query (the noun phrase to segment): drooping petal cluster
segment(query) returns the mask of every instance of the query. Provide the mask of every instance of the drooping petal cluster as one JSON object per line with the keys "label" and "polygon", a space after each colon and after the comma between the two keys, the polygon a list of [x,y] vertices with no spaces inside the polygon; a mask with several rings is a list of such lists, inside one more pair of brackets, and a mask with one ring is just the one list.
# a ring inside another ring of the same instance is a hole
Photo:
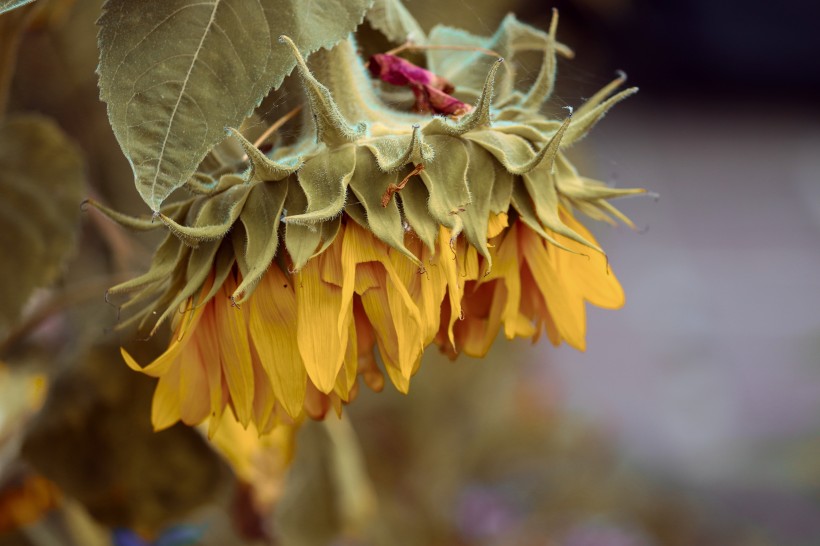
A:
{"label": "drooping petal cluster", "polygon": [[[313,56],[310,70],[289,38],[282,39],[296,57],[309,112],[302,122],[303,139],[263,154],[235,130],[249,166],[242,174],[199,175],[187,185],[193,197],[168,206],[159,217],[169,231],[146,274],[111,289],[110,296],[130,295],[123,308],[141,309],[132,320],[158,325],[175,316],[174,335],[167,351],[144,369],[125,352],[129,366],[159,379],[153,407],[153,424],[161,429],[179,420],[193,425],[212,415],[216,424],[227,407],[245,427],[253,422],[261,432],[270,431],[278,422],[321,417],[332,407],[338,411],[356,395],[359,375],[374,391],[383,388],[385,373],[398,390],[406,392],[426,346],[434,343],[450,355],[484,356],[497,334],[537,338],[544,330],[555,345],[564,341],[582,351],[585,345],[585,302],[613,309],[623,304],[623,294],[594,238],[574,217],[573,209],[597,219],[625,218],[606,200],[643,191],[614,189],[579,175],[561,151],[584,136],[610,107],[636,90],[609,96],[623,80],[615,80],[564,121],[550,120],[538,112],[554,88],[556,53],[568,51],[555,40],[557,15],[547,35],[508,17],[493,38],[481,38],[443,26],[432,31],[428,44],[460,46],[454,53],[439,46],[428,51],[429,73],[452,83],[459,98],[475,97],[472,109],[457,119],[396,110],[383,102],[351,39]],[[525,92],[514,89],[516,55],[535,44],[544,50],[544,63],[535,83]],[[154,229],[160,222],[132,219],[103,208],[112,218],[136,229]],[[485,53],[464,51],[466,45],[503,54],[506,60],[487,61]],[[448,53],[458,57],[459,64],[448,63]]]}

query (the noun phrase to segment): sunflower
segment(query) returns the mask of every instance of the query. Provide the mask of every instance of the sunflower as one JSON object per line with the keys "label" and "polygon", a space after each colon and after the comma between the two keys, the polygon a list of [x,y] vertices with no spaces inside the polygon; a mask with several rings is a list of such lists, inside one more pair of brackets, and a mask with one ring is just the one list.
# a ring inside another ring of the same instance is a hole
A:
{"label": "sunflower", "polygon": [[[484,356],[502,328],[507,338],[547,336],[554,345],[566,342],[581,351],[585,346],[585,301],[606,308],[620,308],[625,297],[597,242],[575,217],[576,212],[612,223],[614,217],[632,225],[608,200],[644,190],[615,189],[579,175],[564,154],[616,103],[637,91],[633,88],[610,96],[624,81],[620,76],[563,120],[549,119],[539,112],[554,90],[556,55],[572,53],[556,40],[557,14],[547,34],[508,16],[493,37],[484,38],[448,27],[435,27],[428,37],[418,37],[428,67],[397,83],[410,85],[417,103],[413,110],[392,107],[383,99],[387,86],[377,80],[391,56],[376,59],[369,67],[359,56],[353,37],[311,57],[310,69],[289,37],[281,40],[295,55],[307,108],[299,138],[264,153],[233,129],[246,155],[242,172],[195,176],[186,186],[192,196],[164,208],[157,221],[131,218],[101,207],[112,218],[135,229],[169,228],[146,274],[110,289],[109,295],[129,297],[123,307],[138,310],[130,320],[153,330],[172,316],[174,335],[167,350],[144,368],[123,350],[129,367],[159,379],[151,413],[157,430],[181,421],[196,425],[211,416],[211,434],[228,407],[242,426],[269,433],[279,422],[322,417],[332,408],[337,412],[357,395],[359,375],[371,390],[381,391],[387,379],[404,394],[430,343],[451,355]],[[516,90],[515,60],[523,50],[542,49],[543,63],[534,83],[528,90]],[[488,51],[506,59],[489,59]]]}

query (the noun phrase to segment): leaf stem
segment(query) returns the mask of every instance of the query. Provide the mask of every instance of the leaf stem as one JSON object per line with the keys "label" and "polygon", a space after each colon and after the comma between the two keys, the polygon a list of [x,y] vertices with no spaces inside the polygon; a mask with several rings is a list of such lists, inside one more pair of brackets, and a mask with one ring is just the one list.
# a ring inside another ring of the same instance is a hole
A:
{"label": "leaf stem", "polygon": [[[278,119],[261,135],[253,142],[253,145],[258,148],[274,133],[286,123],[301,112],[304,106],[299,105]],[[242,159],[243,162],[249,159],[247,154],[245,154]]]}
{"label": "leaf stem", "polygon": [[395,55],[404,51],[445,50],[478,52],[490,56],[497,57],[497,58],[502,56],[493,50],[477,47],[469,46],[447,45],[419,45],[412,42],[405,42],[404,44],[386,52],[385,55]]}

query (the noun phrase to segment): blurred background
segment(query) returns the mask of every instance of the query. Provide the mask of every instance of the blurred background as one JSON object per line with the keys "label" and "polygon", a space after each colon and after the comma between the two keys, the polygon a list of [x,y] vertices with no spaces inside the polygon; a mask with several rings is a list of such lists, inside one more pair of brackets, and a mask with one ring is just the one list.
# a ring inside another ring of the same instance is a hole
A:
{"label": "blurred background", "polygon": [[[25,529],[0,534],[0,544],[93,544],[110,544],[217,544],[418,544],[608,546],[820,544],[820,100],[820,5],[808,2],[676,0],[406,0],[405,4],[426,29],[442,21],[484,35],[492,34],[507,11],[540,28],[547,28],[552,6],[560,9],[559,39],[576,50],[575,60],[559,60],[558,91],[549,108],[557,116],[562,106],[578,106],[622,69],[642,92],[616,107],[570,155],[584,174],[616,185],[648,187],[660,197],[622,200],[619,204],[640,230],[591,225],[627,294],[627,307],[616,312],[588,308],[588,351],[499,340],[486,360],[448,359],[429,351],[408,395],[363,392],[347,412],[353,431],[320,425],[306,426],[297,439],[293,472],[241,475],[213,453],[195,432],[181,426],[154,436],[147,421],[151,382],[124,369],[117,352],[116,312],[101,301],[106,281],[142,270],[150,256],[151,238],[124,243],[122,232],[90,213],[83,215],[78,247],[60,286],[86,286],[89,293],[63,314],[3,348],[7,364],[60,375],[24,442],[22,466],[5,465],[4,500],[30,486],[23,476],[44,475],[59,492],[41,495],[69,509]],[[89,192],[122,212],[144,213],[127,164],[112,135],[95,83],[97,0],[76,0],[24,36],[10,96],[10,111],[36,111],[52,117],[79,144],[86,159]],[[364,533],[355,531],[356,505],[379,499]],[[274,488],[277,507],[255,505],[248,488]],[[362,443],[347,459],[327,454],[352,434]],[[352,485],[343,483],[352,466],[367,475]],[[110,532],[115,527],[141,531],[143,539]],[[522,79],[534,76],[539,58],[535,54]]]}

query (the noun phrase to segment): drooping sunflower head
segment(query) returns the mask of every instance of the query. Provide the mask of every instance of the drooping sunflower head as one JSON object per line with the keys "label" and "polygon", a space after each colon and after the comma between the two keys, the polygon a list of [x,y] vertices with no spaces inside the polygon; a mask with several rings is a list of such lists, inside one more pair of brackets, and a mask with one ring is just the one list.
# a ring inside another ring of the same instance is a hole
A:
{"label": "drooping sunflower head", "polygon": [[[573,217],[577,211],[598,220],[630,222],[607,200],[644,190],[612,188],[579,175],[564,155],[614,104],[635,92],[632,88],[610,96],[624,80],[619,77],[563,120],[548,119],[540,111],[554,89],[557,54],[570,54],[556,39],[556,15],[547,34],[508,17],[491,38],[478,37],[450,27],[437,27],[415,47],[426,52],[426,70],[391,54],[375,57],[367,64],[359,57],[353,37],[312,57],[310,69],[289,37],[281,38],[296,58],[306,105],[299,139],[264,153],[234,129],[230,131],[246,153],[240,170],[199,174],[185,186],[191,195],[161,210],[161,223],[129,218],[103,208],[112,218],[135,229],[168,228],[148,273],[110,289],[110,295],[128,297],[123,307],[136,311],[131,320],[153,329],[173,316],[175,333],[167,351],[143,369],[124,351],[129,366],[159,379],[152,415],[156,429],[179,421],[194,425],[211,416],[214,427],[228,406],[241,424],[269,432],[278,421],[320,416],[356,396],[359,375],[370,389],[381,390],[386,374],[398,390],[406,393],[426,346],[434,343],[447,353],[483,356],[501,329],[507,337],[538,337],[544,330],[555,345],[564,342],[583,350],[585,342],[585,302],[613,309],[623,304],[623,294],[593,236]],[[516,90],[515,63],[522,50],[542,49],[544,61],[532,87]],[[415,108],[398,109],[385,100],[388,84],[407,86],[415,98]]]}

